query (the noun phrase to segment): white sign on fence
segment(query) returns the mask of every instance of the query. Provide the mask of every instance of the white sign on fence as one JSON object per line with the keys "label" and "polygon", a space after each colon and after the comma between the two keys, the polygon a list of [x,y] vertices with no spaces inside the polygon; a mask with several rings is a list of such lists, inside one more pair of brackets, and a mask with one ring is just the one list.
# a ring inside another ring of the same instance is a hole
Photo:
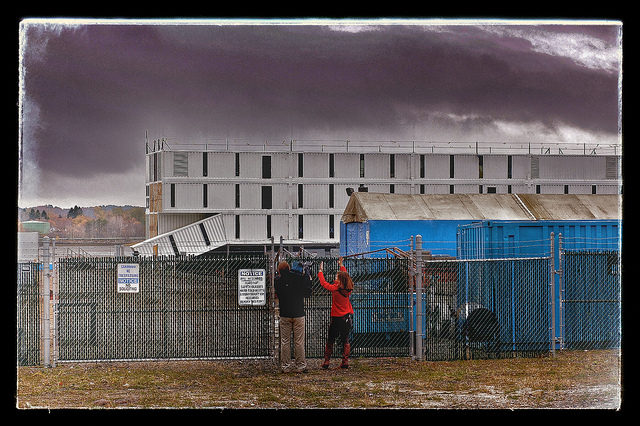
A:
{"label": "white sign on fence", "polygon": [[121,264],[121,263],[117,265],[117,293],[139,293],[139,264]]}
{"label": "white sign on fence", "polygon": [[238,304],[241,306],[262,306],[266,304],[266,275],[264,269],[242,269],[238,271]]}

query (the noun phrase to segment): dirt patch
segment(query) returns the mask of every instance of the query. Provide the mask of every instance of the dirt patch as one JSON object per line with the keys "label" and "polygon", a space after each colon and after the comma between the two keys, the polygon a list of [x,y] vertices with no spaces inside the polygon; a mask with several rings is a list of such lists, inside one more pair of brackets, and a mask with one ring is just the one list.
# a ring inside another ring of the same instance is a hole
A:
{"label": "dirt patch", "polygon": [[574,351],[557,353],[556,357],[438,362],[419,362],[406,358],[353,359],[351,368],[344,370],[337,367],[339,361],[329,370],[320,369],[320,360],[309,360],[309,373],[281,373],[271,361],[200,361],[61,364],[54,368],[19,367],[16,394],[16,408],[63,408],[232,408],[385,408],[452,409],[589,408],[618,410],[621,405],[621,359],[618,351]]}

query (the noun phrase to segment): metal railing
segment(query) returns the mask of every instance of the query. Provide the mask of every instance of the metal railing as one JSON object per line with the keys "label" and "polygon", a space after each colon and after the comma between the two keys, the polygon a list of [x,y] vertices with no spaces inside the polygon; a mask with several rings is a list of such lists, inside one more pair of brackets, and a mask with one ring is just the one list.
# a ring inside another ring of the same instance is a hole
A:
{"label": "metal railing", "polygon": [[236,138],[216,139],[205,139],[194,142],[189,142],[172,137],[165,137],[146,142],[146,154],[161,151],[199,151],[236,152],[275,152],[370,153],[404,153],[427,154],[503,154],[554,155],[621,155],[621,144],[611,143],[532,142],[527,141],[519,142],[513,141],[507,142],[481,141],[475,142],[419,140],[355,140],[307,139],[253,140]]}

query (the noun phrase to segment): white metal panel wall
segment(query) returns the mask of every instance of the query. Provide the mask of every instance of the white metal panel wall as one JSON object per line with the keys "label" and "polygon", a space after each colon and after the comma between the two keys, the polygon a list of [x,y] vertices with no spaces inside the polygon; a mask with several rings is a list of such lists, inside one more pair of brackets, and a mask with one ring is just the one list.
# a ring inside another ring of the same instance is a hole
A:
{"label": "white metal panel wall", "polygon": [[235,176],[235,153],[219,152],[210,152],[208,159],[208,176],[214,178],[230,178]]}
{"label": "white metal panel wall", "polygon": [[[448,194],[450,190],[449,185],[441,184],[425,184],[425,194]],[[419,192],[419,186],[418,188],[418,194]]]}
{"label": "white metal panel wall", "polygon": [[[303,168],[303,178],[327,178],[329,175],[329,154],[313,153],[304,153]],[[335,154],[334,156],[334,163],[335,161]]]}
{"label": "white metal panel wall", "polygon": [[286,178],[290,176],[297,176],[297,168],[294,170],[294,165],[293,163],[297,164],[297,154],[293,154],[296,156],[296,160],[294,162],[290,153],[275,153],[269,154],[271,157],[271,178]]}
{"label": "white metal panel wall", "polygon": [[257,178],[262,178],[262,153],[239,153],[240,167],[240,177]]}
{"label": "white metal panel wall", "polygon": [[188,177],[203,177],[203,156],[202,151],[198,152],[188,152]]}
{"label": "white metal panel wall", "polygon": [[[368,188],[368,192],[381,193],[389,193],[389,185],[387,184],[370,184],[366,182],[364,182],[365,186]],[[357,192],[357,187],[353,189]]]}
{"label": "white metal panel wall", "polygon": [[605,179],[606,163],[606,157],[586,156],[539,156],[540,174],[540,179]]}
{"label": "white metal panel wall", "polygon": [[469,184],[458,184],[454,185],[454,193],[457,194],[475,194],[479,193],[479,185]]}
{"label": "white metal panel wall", "polygon": [[620,194],[620,187],[617,185],[597,185],[597,194]]}
{"label": "white metal panel wall", "polygon": [[303,209],[325,209],[329,208],[329,185],[309,184],[303,186]]}
{"label": "white metal panel wall", "polygon": [[226,232],[227,239],[230,241],[235,240],[235,226],[236,222],[235,220],[236,214],[222,214],[222,222]]}
{"label": "white metal panel wall", "polygon": [[[345,153],[336,153],[334,156],[334,169],[336,178],[359,178],[360,174],[360,158],[359,154]],[[366,166],[366,157],[365,159],[365,168]]]}
{"label": "white metal panel wall", "polygon": [[231,209],[235,208],[235,184],[231,183],[210,183],[208,186],[208,209]]}
{"label": "white metal panel wall", "polygon": [[508,175],[508,157],[505,155],[483,155],[483,179],[506,179]]}
{"label": "white metal panel wall", "polygon": [[[168,178],[174,176],[173,169],[173,159],[174,153],[172,152],[160,151],[162,152],[158,152],[159,158],[161,153],[162,155],[163,169],[165,170],[165,174]],[[153,176],[153,153],[151,156],[150,168],[151,168],[150,172]]]}
{"label": "white metal panel wall", "polygon": [[[425,178],[449,178],[449,155],[431,154],[433,155],[425,155]],[[418,166],[418,172],[417,176],[419,177],[419,163]],[[419,155],[418,157],[418,163],[419,161]]]}
{"label": "white metal panel wall", "polygon": [[395,184],[394,187],[394,193],[399,194],[411,194],[411,185],[407,184]]}
{"label": "white metal panel wall", "polygon": [[[304,214],[304,232],[303,239],[306,240],[321,239],[325,240],[329,238],[329,219],[327,215]],[[337,226],[334,221],[334,227]],[[338,222],[338,228],[339,226],[339,220]]]}
{"label": "white metal panel wall", "polygon": [[191,224],[207,217],[207,214],[203,213],[163,213],[158,215],[158,235],[163,234]]}
{"label": "white metal panel wall", "polygon": [[261,209],[261,199],[262,201],[261,185],[241,183],[240,186],[240,208],[245,209]]}
{"label": "white metal panel wall", "polygon": [[592,186],[590,185],[568,185],[568,193],[571,194],[591,194],[592,192]]}
{"label": "white metal panel wall", "polygon": [[531,157],[527,155],[518,155],[520,156],[512,155],[512,179],[525,179],[531,177]]}
{"label": "white metal panel wall", "polygon": [[[175,205],[174,209],[203,209],[203,185],[194,183],[175,183]],[[167,192],[164,192],[163,201],[164,207],[167,211],[172,209],[171,204],[170,184],[166,185]]]}
{"label": "white metal panel wall", "polygon": [[350,187],[357,191],[357,185],[348,185],[334,184],[334,208],[343,211],[346,206],[348,202],[350,197],[346,194],[346,188]]}
{"label": "white metal panel wall", "polygon": [[[399,179],[409,179],[411,176],[411,166],[412,168],[411,160],[412,156],[409,154],[395,154],[395,177]],[[419,162],[419,156],[417,156],[418,160]]]}
{"label": "white metal panel wall", "polygon": [[288,221],[289,231],[289,238],[292,239],[297,239],[298,237],[298,215],[296,214],[292,214],[289,219]]}
{"label": "white metal panel wall", "polygon": [[272,209],[288,209],[289,203],[289,186],[286,184],[273,184],[272,187]]}
{"label": "white metal panel wall", "polygon": [[[389,173],[390,168],[389,161],[389,154],[364,154],[365,166],[365,178],[389,178],[390,174]],[[359,159],[358,162],[359,165]]]}
{"label": "white metal panel wall", "polygon": [[[563,194],[564,192],[564,185],[546,185],[542,184],[541,183],[540,188],[542,194]],[[534,188],[534,193],[535,191],[535,186]]]}
{"label": "white metal panel wall", "polygon": [[511,189],[511,193],[514,194],[526,194],[535,193],[535,185],[533,184],[513,184]]}
{"label": "white metal panel wall", "polygon": [[271,223],[272,235],[274,238],[274,242],[278,244],[281,235],[284,239],[289,239],[289,215],[271,215]]}
{"label": "white metal panel wall", "polygon": [[240,240],[262,240],[266,239],[266,215],[260,214],[240,214]]}
{"label": "white metal panel wall", "polygon": [[477,179],[479,175],[479,170],[478,163],[479,165],[478,157],[474,155],[454,155],[454,178],[469,179]]}

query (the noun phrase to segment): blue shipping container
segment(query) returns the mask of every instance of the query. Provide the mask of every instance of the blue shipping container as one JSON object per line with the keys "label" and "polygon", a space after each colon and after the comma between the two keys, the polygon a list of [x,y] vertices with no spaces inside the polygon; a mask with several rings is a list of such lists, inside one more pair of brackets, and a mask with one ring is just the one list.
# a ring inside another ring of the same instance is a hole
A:
{"label": "blue shipping container", "polygon": [[480,259],[526,257],[548,257],[550,253],[550,234],[554,233],[555,260],[558,261],[558,246],[560,233],[562,236],[562,245],[565,250],[619,250],[621,230],[621,220],[559,220],[513,221],[486,220],[459,226],[457,234],[457,257],[461,259]]}
{"label": "blue shipping container", "polygon": [[364,253],[368,253],[365,257],[386,257],[386,252],[377,250],[394,247],[407,251],[411,249],[411,236],[421,235],[423,243],[423,251],[429,252],[433,255],[444,256],[456,256],[456,235],[459,225],[472,224],[472,220],[369,220],[364,222],[352,222],[347,224],[341,223],[341,233],[340,252],[342,256]]}
{"label": "blue shipping container", "polygon": [[[606,251],[619,251],[621,243],[621,220],[616,220],[560,220],[514,221],[487,220],[459,226],[457,234],[457,258],[462,259],[489,259],[523,257],[549,257],[551,253],[551,233],[554,233],[553,250],[554,269],[559,270],[559,254],[560,234],[563,250]],[[558,274],[553,274],[554,278],[553,290],[555,310],[555,335],[558,340],[561,336],[560,301],[560,283]]]}

